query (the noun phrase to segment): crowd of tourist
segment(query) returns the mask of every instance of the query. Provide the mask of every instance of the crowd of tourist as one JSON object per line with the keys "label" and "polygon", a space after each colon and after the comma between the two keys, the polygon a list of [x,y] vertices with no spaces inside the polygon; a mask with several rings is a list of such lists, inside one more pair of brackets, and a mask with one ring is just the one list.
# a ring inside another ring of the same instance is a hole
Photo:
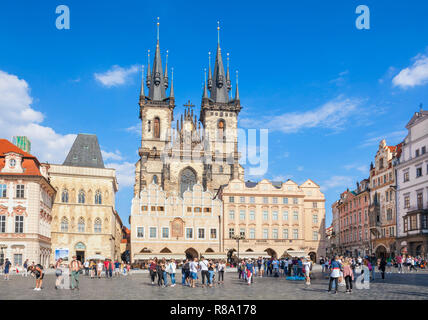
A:
{"label": "crowd of tourist", "polygon": [[[176,287],[176,275],[181,268],[181,285],[193,288],[200,286],[214,287],[224,283],[224,274],[227,267],[236,267],[237,277],[248,285],[254,284],[256,277],[283,277],[289,280],[305,280],[306,285],[311,285],[311,273],[313,263],[309,257],[303,258],[291,257],[279,259],[275,258],[239,259],[230,264],[223,260],[206,259],[202,257],[179,260],[172,259],[168,260],[155,258],[150,260],[144,265],[148,270],[151,284],[161,287]],[[328,292],[337,293],[340,286],[346,287],[345,293],[351,293],[358,273],[363,275],[363,283],[375,281],[375,269],[381,274],[381,278],[385,280],[385,274],[411,272],[426,268],[426,261],[420,257],[401,255],[385,258],[378,258],[374,255],[363,257],[353,257],[335,256],[331,258],[323,257],[318,261],[322,268],[322,273],[328,280]],[[121,276],[127,276],[130,272],[131,264],[110,259],[100,260],[87,260],[83,263],[75,255],[70,263],[66,262],[59,258],[54,265],[56,279],[55,289],[61,288],[66,276],[70,275],[70,289],[79,291],[79,274],[84,274],[92,279],[104,277],[108,279]],[[26,260],[21,268],[12,265],[7,257],[0,267],[5,280],[10,280],[9,276],[12,270],[25,277],[29,274],[36,279],[35,291],[41,291],[44,275],[43,266]]]}
{"label": "crowd of tourist", "polygon": [[385,274],[391,274],[395,268],[397,273],[403,273],[415,271],[426,268],[426,261],[420,257],[415,257],[408,255],[399,255],[395,257],[378,258],[373,254],[363,258],[359,256],[358,258],[351,257],[335,256],[331,259],[325,258],[320,258],[320,263],[322,267],[322,274],[327,273],[329,279],[328,292],[332,292],[336,294],[339,286],[346,286],[346,290],[345,293],[352,293],[352,282],[355,281],[355,273],[358,269],[359,273],[363,275],[363,283],[375,281],[376,268],[380,272],[382,280],[385,280]]}

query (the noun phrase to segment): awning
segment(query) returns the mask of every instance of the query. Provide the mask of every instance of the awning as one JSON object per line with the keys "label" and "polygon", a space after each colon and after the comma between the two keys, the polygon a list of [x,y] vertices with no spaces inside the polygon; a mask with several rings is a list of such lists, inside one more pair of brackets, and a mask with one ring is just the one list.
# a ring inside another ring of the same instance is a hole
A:
{"label": "awning", "polygon": [[290,250],[285,252],[292,257],[307,257],[308,255],[303,251],[295,251]]}
{"label": "awning", "polygon": [[105,260],[105,257],[101,255],[97,254],[95,255],[94,255],[87,257],[87,259],[92,260]]}
{"label": "awning", "polygon": [[[239,258],[253,258],[266,257],[270,257],[270,255],[265,252],[240,252],[239,254]],[[234,252],[234,255],[237,256],[238,256],[237,252]]]}
{"label": "awning", "polygon": [[202,256],[207,259],[227,259],[227,254],[225,253],[216,253],[204,252],[206,253],[201,253],[201,257]]}
{"label": "awning", "polygon": [[160,259],[164,258],[168,260],[169,259],[184,260],[186,257],[185,253],[180,254],[174,253],[140,253],[134,255],[134,260],[146,260],[155,258]]}

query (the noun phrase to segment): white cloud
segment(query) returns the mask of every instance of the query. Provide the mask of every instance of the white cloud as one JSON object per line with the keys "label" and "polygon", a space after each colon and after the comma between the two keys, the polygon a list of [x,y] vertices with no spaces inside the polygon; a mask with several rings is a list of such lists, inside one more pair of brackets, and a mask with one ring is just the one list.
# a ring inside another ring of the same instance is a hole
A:
{"label": "white cloud", "polygon": [[117,86],[125,84],[129,78],[129,76],[137,72],[138,72],[138,66],[135,65],[128,68],[123,68],[115,64],[111,69],[103,73],[94,73],[94,77],[98,82],[107,87]]}
{"label": "white cloud", "polygon": [[135,164],[126,161],[121,163],[114,162],[106,164],[105,166],[109,168],[113,168],[116,169],[116,176],[119,184],[119,188],[133,186],[133,185],[135,181]]}
{"label": "white cloud", "polygon": [[352,185],[353,181],[351,177],[347,176],[332,176],[331,178],[325,181],[321,184],[321,191],[325,191],[329,189],[334,189],[345,188],[351,185]]}
{"label": "white cloud", "polygon": [[63,162],[76,136],[75,134],[60,134],[56,132],[52,128],[42,125],[44,117],[42,113],[30,107],[34,99],[30,95],[29,85],[25,80],[20,79],[16,76],[0,70],[0,125],[2,137],[11,140],[12,136],[17,135],[27,136],[31,142],[31,153],[38,157],[41,162],[59,163]]}
{"label": "white cloud", "polygon": [[319,127],[335,130],[341,130],[345,125],[349,117],[358,116],[359,111],[358,106],[360,105],[361,101],[354,99],[338,97],[313,110],[302,112],[291,112],[276,116],[270,116],[262,117],[262,119],[252,119],[246,118],[241,120],[240,124],[247,128],[267,128],[273,131],[280,131],[284,133],[295,133],[304,129]]}
{"label": "white cloud", "polygon": [[298,166],[297,169],[299,171],[303,171],[304,169],[304,167],[302,166]]}
{"label": "white cloud", "polygon": [[366,147],[379,145],[380,141],[384,139],[387,141],[387,144],[389,140],[396,141],[398,143],[400,143],[405,138],[407,134],[407,130],[398,130],[400,131],[396,131],[374,137],[368,138],[358,147]]}
{"label": "white cloud", "polygon": [[412,59],[414,60],[413,65],[402,70],[394,77],[392,81],[394,86],[398,86],[404,89],[421,85],[428,83],[428,56],[423,55],[419,55]]}
{"label": "white cloud", "polygon": [[103,159],[104,160],[109,160],[109,159],[117,161],[123,160],[123,158],[120,152],[121,151],[116,150],[115,152],[109,152],[102,150],[101,151]]}
{"label": "white cloud", "polygon": [[136,124],[136,125],[126,128],[125,127],[125,131],[139,135],[141,134],[141,124]]}
{"label": "white cloud", "polygon": [[347,165],[346,165],[343,167],[347,170],[356,170],[362,173],[363,174],[369,174],[369,169],[368,165],[367,165],[349,164]]}
{"label": "white cloud", "polygon": [[347,70],[344,71],[339,73],[337,78],[331,80],[328,82],[336,84],[337,86],[341,86],[345,84],[346,80],[346,78],[345,76],[349,74],[349,71]]}

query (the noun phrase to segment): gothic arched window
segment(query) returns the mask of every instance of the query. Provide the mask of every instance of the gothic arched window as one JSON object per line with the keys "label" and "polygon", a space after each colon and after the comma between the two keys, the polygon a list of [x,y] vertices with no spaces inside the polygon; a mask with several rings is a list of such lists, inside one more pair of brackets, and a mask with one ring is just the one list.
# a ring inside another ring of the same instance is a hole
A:
{"label": "gothic arched window", "polygon": [[153,182],[154,184],[158,184],[158,179],[157,175],[154,175],[153,178]]}
{"label": "gothic arched window", "polygon": [[80,190],[78,196],[78,203],[84,204],[85,202],[85,192],[82,190]]}
{"label": "gothic arched window", "polygon": [[218,126],[218,136],[220,140],[224,140],[225,136],[225,122],[222,118],[220,121],[219,119]]}
{"label": "gothic arched window", "polygon": [[160,138],[160,120],[157,116],[154,120],[154,137],[156,138]]}
{"label": "gothic arched window", "polygon": [[64,217],[63,217],[61,221],[61,232],[68,232],[68,219]]}
{"label": "gothic arched window", "polygon": [[68,190],[66,189],[64,189],[61,196],[61,202],[64,203],[68,203],[69,199],[69,197]]}
{"label": "gothic arched window", "polygon": [[188,189],[193,190],[193,185],[197,183],[196,175],[195,171],[188,167],[183,170],[180,177],[180,195],[182,196],[184,192]]}
{"label": "gothic arched window", "polygon": [[95,195],[95,204],[102,204],[102,196],[100,191],[98,190]]}
{"label": "gothic arched window", "polygon": [[101,233],[102,228],[102,224],[101,219],[97,218],[96,217],[94,224],[94,232],[97,233]]}
{"label": "gothic arched window", "polygon": [[78,225],[78,232],[85,232],[85,222],[83,218],[81,218],[83,217],[79,218]]}

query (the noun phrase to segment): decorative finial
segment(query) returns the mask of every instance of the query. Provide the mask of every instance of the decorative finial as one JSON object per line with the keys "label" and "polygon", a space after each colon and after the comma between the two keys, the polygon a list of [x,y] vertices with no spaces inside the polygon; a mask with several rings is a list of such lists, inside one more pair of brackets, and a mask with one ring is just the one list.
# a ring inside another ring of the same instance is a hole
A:
{"label": "decorative finial", "polygon": [[159,21],[159,17],[157,17],[157,39],[159,42],[159,25],[160,25]]}
{"label": "decorative finial", "polygon": [[220,44],[220,21],[217,21],[218,27],[217,25],[218,37],[218,44]]}

